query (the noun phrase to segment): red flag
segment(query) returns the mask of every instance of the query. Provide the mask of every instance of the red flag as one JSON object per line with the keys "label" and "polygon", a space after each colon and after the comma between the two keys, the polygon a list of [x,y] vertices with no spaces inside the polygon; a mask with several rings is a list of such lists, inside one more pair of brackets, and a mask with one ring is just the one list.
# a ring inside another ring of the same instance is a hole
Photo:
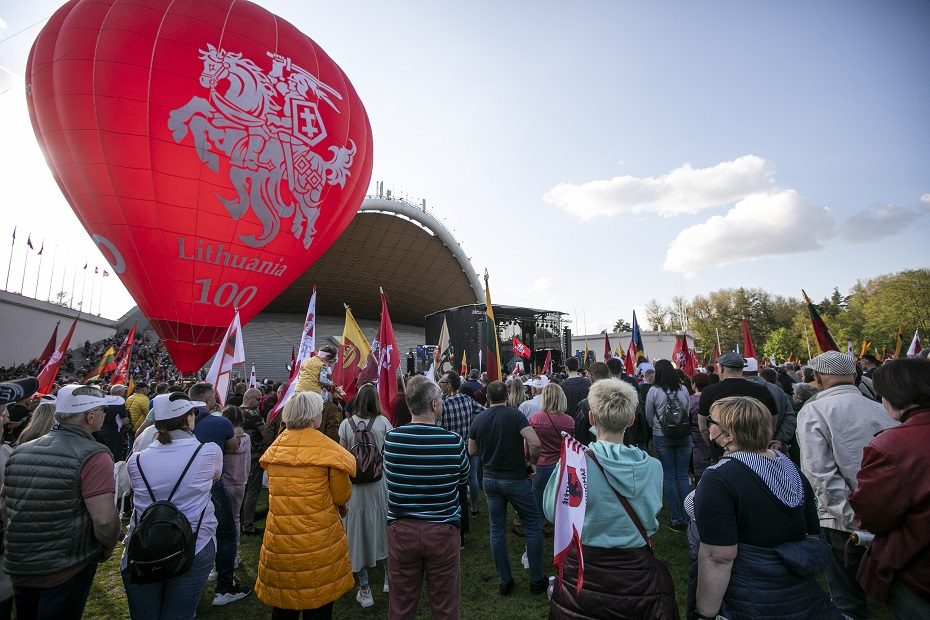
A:
{"label": "red flag", "polygon": [[513,354],[525,359],[529,359],[531,356],[531,350],[524,344],[515,336],[512,337],[513,347]]}
{"label": "red flag", "polygon": [[38,392],[45,394],[50,393],[52,389],[60,367],[63,362],[79,317],[75,318],[65,337],[42,369],[38,376],[39,387]]}
{"label": "red flag", "polygon": [[391,416],[391,403],[397,392],[397,383],[396,379],[399,366],[399,359],[397,345],[388,309],[386,296],[382,289],[381,294],[381,320],[377,340],[372,349],[377,351],[378,369],[378,391],[382,407],[390,422],[394,422]]}
{"label": "red flag", "polygon": [[605,331],[604,355],[604,362],[608,361],[612,356],[612,351],[608,334]]}
{"label": "red flag", "polygon": [[636,373],[637,349],[635,340],[632,338],[628,346],[624,360],[624,369],[626,373],[633,377]]}
{"label": "red flag", "polygon": [[284,385],[281,396],[267,417],[267,424],[271,424],[280,414],[285,404],[293,395],[300,369],[300,365],[295,363],[292,367],[290,374]]}
{"label": "red flag", "polygon": [[750,334],[749,324],[748,320],[744,319],[741,322],[742,335],[744,344],[743,356],[747,358],[751,357],[758,360],[755,347],[754,346]]}
{"label": "red flag", "polygon": [[694,374],[694,364],[692,355],[688,345],[686,336],[676,336],[676,340],[673,352],[672,359],[676,364],[686,375],[691,376]]}
{"label": "red flag", "polygon": [[552,356],[552,351],[548,350],[541,372],[542,375],[547,375],[551,372]]}
{"label": "red flag", "polygon": [[695,348],[692,352],[692,369],[696,372],[701,365],[700,362],[700,358]]}
{"label": "red flag", "polygon": [[716,363],[716,360],[720,357],[721,353],[718,345],[715,344],[712,355],[712,360],[711,358],[710,363]]}
{"label": "red flag", "polygon": [[110,381],[112,385],[123,384],[127,384],[129,379],[129,368],[136,327],[134,323],[120,347],[115,359],[115,366],[113,374]]}
{"label": "red flag", "polygon": [[292,346],[291,365],[292,369],[296,364],[296,350],[294,346]]}
{"label": "red flag", "polygon": [[828,328],[816,308],[802,288],[802,293],[807,304],[813,330],[821,352],[831,351],[839,351],[834,339],[830,333]]}
{"label": "red flag", "polygon": [[57,322],[52,334],[44,350],[38,359],[39,364],[44,365],[50,358],[56,349],[58,327],[61,321]]}

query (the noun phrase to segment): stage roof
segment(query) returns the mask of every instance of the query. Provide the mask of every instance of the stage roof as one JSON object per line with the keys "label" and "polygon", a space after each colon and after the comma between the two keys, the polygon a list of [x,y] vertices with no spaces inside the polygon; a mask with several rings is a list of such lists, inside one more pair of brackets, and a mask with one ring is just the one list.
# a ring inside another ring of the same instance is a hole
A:
{"label": "stage roof", "polygon": [[402,201],[369,197],[345,232],[324,255],[268,306],[263,312],[304,314],[314,284],[317,289],[317,315],[341,316],[344,312],[343,303],[349,304],[355,318],[377,320],[380,316],[379,286],[387,293],[392,322],[423,327],[426,315],[447,308],[475,303],[483,299],[484,293],[480,281],[462,247],[441,222],[420,208]]}

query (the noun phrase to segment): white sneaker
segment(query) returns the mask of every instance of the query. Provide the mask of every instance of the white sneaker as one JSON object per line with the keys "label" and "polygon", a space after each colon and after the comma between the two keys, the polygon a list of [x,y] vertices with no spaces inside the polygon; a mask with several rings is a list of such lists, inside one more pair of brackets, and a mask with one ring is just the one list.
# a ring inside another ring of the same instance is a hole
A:
{"label": "white sneaker", "polygon": [[363,588],[359,588],[356,599],[363,608],[368,608],[373,606],[374,602],[370,587]]}
{"label": "white sneaker", "polygon": [[215,567],[210,573],[208,577],[208,582],[212,582],[217,580],[218,574],[216,570],[215,571]]}
{"label": "white sneaker", "polygon": [[528,552],[524,551],[521,558],[521,562],[524,568],[528,570],[529,566],[528,556]]}
{"label": "white sneaker", "polygon": [[384,593],[389,593],[389,582],[386,580],[385,579],[383,590]]}
{"label": "white sneaker", "polygon": [[212,604],[214,606],[222,606],[242,599],[248,596],[251,591],[251,588],[245,588],[235,582],[233,587],[224,592],[216,592]]}

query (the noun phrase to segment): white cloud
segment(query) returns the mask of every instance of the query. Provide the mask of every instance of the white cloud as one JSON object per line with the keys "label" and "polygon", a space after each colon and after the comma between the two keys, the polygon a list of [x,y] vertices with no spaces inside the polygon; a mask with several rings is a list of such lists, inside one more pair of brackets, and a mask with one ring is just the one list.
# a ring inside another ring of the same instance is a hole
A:
{"label": "white cloud", "polygon": [[0,18],[0,30],[6,30],[8,27],[7,23],[2,19],[4,18]]}
{"label": "white cloud", "polygon": [[533,294],[541,294],[551,289],[554,285],[554,280],[550,277],[546,276],[542,276],[535,279],[532,284],[530,289]]}
{"label": "white cloud", "polygon": [[842,224],[839,230],[840,237],[846,241],[854,243],[866,243],[881,238],[897,234],[920,218],[930,215],[930,195],[925,194],[921,199],[921,206],[912,209],[893,205],[885,205],[867,208],[852,215]]}
{"label": "white cloud", "polygon": [[774,174],[774,165],[755,155],[746,155],[731,161],[722,162],[712,167],[695,169],[689,164],[685,164],[664,175],[653,177],[618,176],[608,180],[596,180],[579,185],[567,183],[558,184],[543,195],[543,200],[560,208],[582,220],[588,220],[600,216],[652,213],[667,217],[684,214],[693,214],[705,209],[733,203],[750,195],[771,191]]}
{"label": "white cloud", "polygon": [[3,92],[13,87],[17,83],[21,83],[22,81],[21,77],[11,70],[4,66],[0,65],[0,92]]}
{"label": "white cloud", "polygon": [[723,216],[715,216],[702,223],[682,230],[668,247],[664,270],[689,274],[706,267],[718,267],[738,262],[819,249],[834,233],[834,215],[828,208],[816,206],[793,190],[782,190],[772,193],[751,195],[741,200]]}

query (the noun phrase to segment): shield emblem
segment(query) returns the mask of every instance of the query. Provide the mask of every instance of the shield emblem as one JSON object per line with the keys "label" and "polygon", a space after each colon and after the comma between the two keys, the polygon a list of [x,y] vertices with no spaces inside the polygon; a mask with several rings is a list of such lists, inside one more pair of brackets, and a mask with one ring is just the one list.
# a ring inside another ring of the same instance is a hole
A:
{"label": "shield emblem", "polygon": [[291,115],[293,135],[310,146],[314,146],[323,140],[328,135],[316,104],[304,100],[292,99],[291,104]]}

